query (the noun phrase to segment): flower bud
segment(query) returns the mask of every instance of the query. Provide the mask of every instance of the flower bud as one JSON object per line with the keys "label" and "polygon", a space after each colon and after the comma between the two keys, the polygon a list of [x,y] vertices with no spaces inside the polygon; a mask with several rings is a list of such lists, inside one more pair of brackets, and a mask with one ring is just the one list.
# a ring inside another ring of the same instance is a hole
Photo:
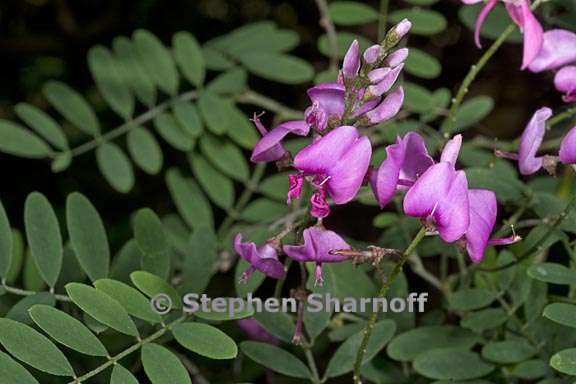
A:
{"label": "flower bud", "polygon": [[408,19],[404,19],[391,29],[387,34],[385,38],[383,43],[384,49],[389,49],[397,45],[404,36],[408,33],[412,26],[412,23]]}
{"label": "flower bud", "polygon": [[373,45],[365,50],[363,56],[365,63],[370,64],[374,64],[378,59],[381,53],[381,46],[377,44]]}
{"label": "flower bud", "polygon": [[366,113],[366,117],[371,124],[377,124],[389,120],[395,116],[399,111],[402,106],[404,99],[404,92],[403,87],[400,86],[393,92],[386,97],[377,107],[370,111]]}
{"label": "flower bud", "polygon": [[404,62],[407,58],[409,53],[409,49],[407,48],[401,48],[388,55],[384,61],[384,65],[391,67],[395,67]]}
{"label": "flower bud", "polygon": [[359,48],[359,44],[357,40],[354,40],[350,46],[344,58],[342,68],[342,73],[345,80],[354,78],[357,76],[360,66]]}

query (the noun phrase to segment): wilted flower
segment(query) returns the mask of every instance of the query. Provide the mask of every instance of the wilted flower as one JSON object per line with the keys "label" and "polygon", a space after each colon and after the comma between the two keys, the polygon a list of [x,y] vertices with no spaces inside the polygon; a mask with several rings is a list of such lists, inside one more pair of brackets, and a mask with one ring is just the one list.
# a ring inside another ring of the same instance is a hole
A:
{"label": "wilted flower", "polygon": [[257,270],[272,278],[279,279],[284,279],[286,275],[283,264],[278,259],[277,252],[274,246],[269,243],[266,243],[260,247],[258,247],[252,242],[242,242],[242,236],[239,232],[235,237],[234,242],[235,251],[245,260],[250,264],[247,270],[242,273],[240,280],[241,282],[245,282],[249,279],[253,272]]}
{"label": "wilted flower", "polygon": [[283,147],[281,143],[285,136],[292,133],[302,136],[308,135],[309,130],[309,126],[304,120],[288,121],[280,124],[269,132],[262,124],[258,116],[254,115],[253,121],[260,132],[263,136],[253,149],[251,161],[256,162],[263,162],[276,161],[281,159],[288,154],[287,152]]}
{"label": "wilted flower", "polygon": [[[517,24],[522,31],[524,36],[524,45],[523,52],[522,69],[526,69],[538,54],[542,46],[543,40],[543,31],[542,27],[531,11],[529,0],[503,0],[507,11],[513,22]],[[488,1],[478,16],[476,21],[475,36],[476,46],[481,47],[480,38],[480,31],[485,20],[488,15],[500,0],[488,0]],[[461,0],[466,4],[477,4],[485,0]]]}
{"label": "wilted flower", "polygon": [[[313,177],[313,184],[318,190],[327,191],[336,204],[344,204],[353,199],[362,183],[368,167],[371,155],[371,144],[367,137],[360,136],[356,128],[352,126],[341,126],[328,133],[300,151],[294,158],[294,167],[304,175]],[[312,197],[318,206],[322,206],[326,196],[323,192]]]}
{"label": "wilted flower", "polygon": [[258,341],[275,345],[279,345],[279,340],[268,332],[255,318],[251,317],[237,320],[237,324],[240,328],[250,339]]}
{"label": "wilted flower", "polygon": [[339,262],[347,260],[348,256],[337,254],[332,254],[331,251],[336,250],[346,250],[351,248],[337,233],[318,226],[308,228],[303,231],[304,245],[285,245],[283,248],[284,252],[292,259],[299,262],[316,262],[315,277],[315,283],[321,286],[323,282],[322,271],[322,263]]}
{"label": "wilted flower", "polygon": [[391,200],[398,189],[413,185],[417,178],[427,170],[434,162],[428,153],[423,139],[418,133],[412,132],[408,132],[403,139],[397,138],[396,143],[386,147],[387,156],[377,170],[371,173],[370,181],[375,197],[382,209]]}

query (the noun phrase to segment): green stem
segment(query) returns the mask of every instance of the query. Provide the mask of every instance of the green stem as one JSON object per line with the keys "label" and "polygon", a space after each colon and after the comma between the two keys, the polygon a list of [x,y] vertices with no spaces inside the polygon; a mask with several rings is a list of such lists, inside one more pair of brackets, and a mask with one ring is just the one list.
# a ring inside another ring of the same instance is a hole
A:
{"label": "green stem", "polygon": [[547,125],[548,127],[552,127],[576,115],[576,105],[561,113],[554,116],[548,120]]}
{"label": "green stem", "polygon": [[307,348],[303,348],[308,364],[309,367],[312,373],[312,382],[315,383],[321,383],[321,382],[318,370],[315,362],[314,357],[310,349],[311,348],[305,347]]}
{"label": "green stem", "polygon": [[41,293],[49,293],[53,295],[56,300],[66,302],[71,302],[71,299],[65,295],[55,294],[51,291],[31,291],[9,286],[3,281],[1,286],[5,291],[16,295],[23,296],[30,296],[35,295]]}
{"label": "green stem", "polygon": [[259,163],[255,168],[251,178],[245,186],[245,188],[242,194],[237,201],[234,207],[229,211],[227,216],[222,223],[218,231],[218,236],[222,237],[230,227],[234,224],[241,212],[249,202],[253,194],[257,190],[259,182],[263,176],[266,165],[265,163]]}
{"label": "green stem", "polygon": [[386,34],[387,21],[387,17],[389,4],[389,0],[381,0],[380,3],[379,15],[378,30],[378,41],[381,42],[384,38]]}
{"label": "green stem", "polygon": [[[401,272],[405,263],[421,241],[426,236],[426,230],[424,227],[418,232],[395,265],[394,268],[387,279],[383,283],[378,293],[377,299],[383,298],[387,294],[388,290]],[[360,384],[360,372],[365,354],[366,354],[368,343],[378,316],[378,312],[373,312],[364,330],[364,335],[360,346],[357,352],[354,368],[354,384]]]}
{"label": "green stem", "polygon": [[189,316],[185,314],[168,325],[165,325],[160,329],[154,333],[123,351],[113,357],[110,357],[107,362],[101,365],[87,373],[81,376],[76,378],[68,384],[79,384],[97,375],[111,366],[114,365],[123,358],[140,349],[144,345],[160,338],[175,325],[185,320]]}
{"label": "green stem", "polygon": [[471,84],[479,73],[509,36],[517,29],[516,25],[511,23],[500,36],[481,57],[477,63],[471,66],[470,70],[464,79],[457,92],[456,97],[452,100],[452,104],[448,114],[442,126],[442,131],[445,137],[449,137],[455,126],[457,118],[456,114],[465,96],[468,92]]}
{"label": "green stem", "polygon": [[320,18],[319,23],[325,30],[327,35],[329,51],[329,70],[335,72],[338,70],[338,47],[336,30],[333,22],[330,16],[328,6],[326,0],[315,0],[318,9],[320,14]]}

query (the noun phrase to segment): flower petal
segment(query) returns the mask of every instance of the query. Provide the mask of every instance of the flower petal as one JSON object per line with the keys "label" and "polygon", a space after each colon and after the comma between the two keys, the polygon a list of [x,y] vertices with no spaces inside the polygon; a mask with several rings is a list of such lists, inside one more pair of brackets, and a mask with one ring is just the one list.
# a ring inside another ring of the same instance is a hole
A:
{"label": "flower petal", "polygon": [[576,126],[570,130],[562,140],[560,147],[559,154],[560,161],[565,164],[576,164]]}
{"label": "flower petal", "polygon": [[[489,14],[495,6],[499,0],[489,0],[487,4],[483,8],[476,19],[474,37],[475,43],[478,48],[481,48],[480,32],[483,24],[485,20]],[[480,1],[468,2],[465,1],[466,4],[474,4]]]}
{"label": "flower petal", "polygon": [[392,200],[397,189],[398,182],[400,175],[400,171],[404,162],[406,150],[406,140],[398,140],[397,144],[393,144],[386,147],[387,156],[378,169],[371,174],[370,181],[374,195],[380,206],[381,209]]}
{"label": "flower petal", "polygon": [[533,72],[539,72],[557,69],[565,65],[576,62],[576,33],[567,30],[555,29],[544,32],[542,47],[536,58],[529,64],[529,70]]}
{"label": "flower petal", "polygon": [[384,99],[377,107],[370,111],[366,113],[366,117],[367,117],[370,123],[375,124],[387,121],[394,117],[398,113],[401,108],[403,104],[404,98],[404,90],[402,86],[399,86],[398,88],[384,98]]}
{"label": "flower petal", "polygon": [[448,141],[444,147],[441,156],[441,162],[448,162],[455,166],[461,148],[462,142],[462,135],[458,134]]}
{"label": "flower petal", "polygon": [[343,115],[345,106],[344,103],[344,99],[345,89],[343,85],[336,83],[322,83],[310,88],[307,93],[312,102],[317,104],[330,116],[335,115],[339,117]]}
{"label": "flower petal", "polygon": [[335,129],[308,146],[302,149],[294,158],[294,167],[306,173],[312,174],[325,173],[338,161],[356,140],[359,135],[357,129],[352,126],[342,126]]}
{"label": "flower petal", "polygon": [[408,191],[404,199],[403,205],[405,214],[409,216],[416,217],[425,218],[432,214],[439,202],[448,193],[455,171],[453,166],[449,163],[443,162],[431,166],[414,184]]}
{"label": "flower petal", "polygon": [[551,117],[552,111],[550,108],[544,107],[535,112],[525,129],[521,137],[518,157],[520,174],[529,175],[538,171],[542,167],[543,157],[536,157],[536,155],[542,142],[545,132],[546,121]]}
{"label": "flower petal", "polygon": [[576,66],[572,65],[570,66],[566,66],[560,69],[556,74],[554,79],[554,83],[557,90],[564,93],[564,97],[563,98],[565,102],[572,102],[576,101]]}
{"label": "flower petal", "polygon": [[459,239],[465,234],[470,222],[468,195],[468,184],[464,171],[456,171],[455,175],[451,183],[447,194],[440,200],[436,209],[433,215],[440,237],[445,241],[450,243]]}
{"label": "flower petal", "polygon": [[315,251],[315,256],[314,261],[319,262],[338,262],[347,260],[348,256],[334,254],[330,254],[331,250],[350,249],[350,246],[335,232],[317,227],[311,227],[304,231],[309,231],[310,239],[313,243]]}
{"label": "flower petal", "polygon": [[272,278],[279,279],[285,279],[286,275],[283,264],[279,261],[275,259],[269,258],[265,258],[257,261],[254,265],[255,268],[262,272],[266,275]]}
{"label": "flower petal", "polygon": [[351,44],[348,50],[345,55],[343,62],[342,69],[342,73],[345,79],[350,79],[355,78],[357,75],[360,67],[359,44],[357,40],[354,40]]}
{"label": "flower petal", "polygon": [[543,29],[540,23],[532,13],[528,0],[522,0],[521,5],[521,9],[523,21],[523,30],[524,36],[522,69],[526,69],[534,59],[538,56],[543,44]]}
{"label": "flower petal", "polygon": [[479,263],[482,259],[495,223],[497,214],[497,204],[494,192],[482,189],[469,189],[468,194],[470,209],[470,222],[469,227],[466,233],[466,245],[467,251],[471,259],[475,263]]}
{"label": "flower petal", "polygon": [[431,156],[429,155],[425,145],[424,139],[417,132],[409,132],[403,139],[406,143],[406,153],[409,155],[405,157],[403,165],[401,169],[400,176],[403,179],[410,181],[415,181],[431,166],[435,163]]}
{"label": "flower petal", "polygon": [[354,198],[363,182],[369,166],[372,150],[371,143],[367,137],[359,137],[333,166],[328,170],[327,174],[330,178],[327,183],[327,188],[330,195],[336,204],[345,204]]}
{"label": "flower petal", "polygon": [[253,150],[251,157],[251,162],[266,162],[278,160],[283,157],[286,151],[281,144],[281,142],[290,131],[280,125],[263,136],[256,145]]}

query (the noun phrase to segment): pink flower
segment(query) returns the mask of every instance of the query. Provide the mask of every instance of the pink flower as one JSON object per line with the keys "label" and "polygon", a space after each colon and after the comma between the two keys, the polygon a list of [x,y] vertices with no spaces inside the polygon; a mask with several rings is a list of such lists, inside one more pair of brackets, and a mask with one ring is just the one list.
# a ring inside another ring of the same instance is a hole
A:
{"label": "pink flower", "polygon": [[241,319],[236,322],[239,327],[250,339],[258,341],[275,345],[279,345],[279,340],[268,332],[254,317],[247,318]]}
{"label": "pink flower", "polygon": [[565,164],[576,164],[576,125],[566,134],[561,143],[559,152],[559,156],[560,160]]}
{"label": "pink flower", "polygon": [[[313,176],[315,186],[320,190],[325,190],[332,198],[336,204],[345,204],[353,199],[361,185],[368,168],[371,155],[371,144],[367,137],[360,136],[356,128],[352,126],[341,126],[328,133],[300,151],[294,158],[294,167],[305,175]],[[325,194],[318,197],[324,198]]]}
{"label": "pink flower", "polygon": [[331,254],[332,250],[341,250],[350,249],[350,247],[339,235],[332,231],[316,226],[308,228],[303,231],[304,245],[285,245],[283,248],[284,252],[292,259],[299,262],[316,262],[315,279],[317,285],[322,285],[323,281],[322,272],[322,263],[331,262],[339,262],[347,260],[349,258],[343,255]]}
{"label": "pink flower", "polygon": [[286,275],[283,264],[278,259],[276,250],[271,244],[267,243],[260,247],[256,247],[255,243],[251,242],[242,243],[242,236],[239,232],[235,237],[234,242],[235,251],[245,260],[250,264],[250,267],[242,273],[241,282],[245,282],[249,279],[253,272],[257,270],[274,279],[284,279]]}
{"label": "pink flower", "polygon": [[[529,0],[503,0],[507,11],[512,20],[517,24],[524,34],[524,47],[523,54],[522,69],[527,68],[539,53],[543,43],[543,31],[542,27],[531,11]],[[488,15],[500,0],[489,0],[480,13],[476,21],[475,36],[476,45],[481,48],[480,37],[480,31],[485,20]],[[461,0],[466,4],[476,4],[484,0]]]}
{"label": "pink flower", "polygon": [[251,157],[251,162],[265,162],[281,160],[288,153],[283,147],[281,143],[285,136],[292,133],[302,136],[308,135],[309,127],[307,123],[301,120],[284,122],[273,129],[269,132],[262,124],[258,116],[254,115],[253,121],[263,137],[259,141],[254,148]]}
{"label": "pink flower", "polygon": [[557,90],[564,93],[563,100],[568,103],[576,102],[576,65],[572,65],[561,68],[556,74],[554,80],[554,84]]}

